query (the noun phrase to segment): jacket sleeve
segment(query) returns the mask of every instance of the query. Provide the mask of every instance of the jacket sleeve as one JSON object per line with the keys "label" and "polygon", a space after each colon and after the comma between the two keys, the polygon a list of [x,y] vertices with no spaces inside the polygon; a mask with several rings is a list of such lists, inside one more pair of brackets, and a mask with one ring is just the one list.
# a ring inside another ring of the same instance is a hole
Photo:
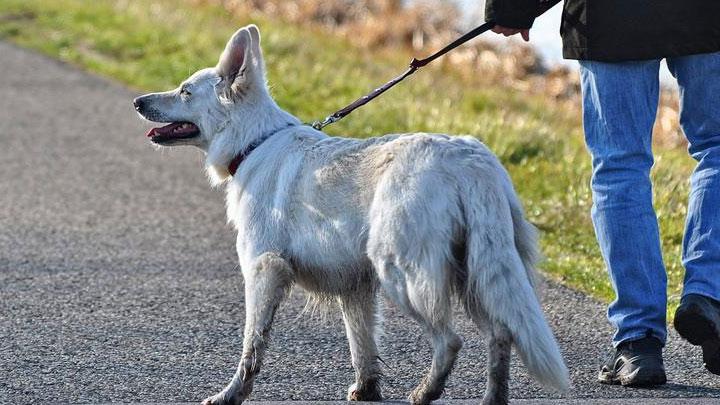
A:
{"label": "jacket sleeve", "polygon": [[486,0],[485,11],[485,17],[486,21],[492,21],[499,25],[510,28],[523,29],[528,29],[532,27],[534,20],[539,9],[539,0]]}

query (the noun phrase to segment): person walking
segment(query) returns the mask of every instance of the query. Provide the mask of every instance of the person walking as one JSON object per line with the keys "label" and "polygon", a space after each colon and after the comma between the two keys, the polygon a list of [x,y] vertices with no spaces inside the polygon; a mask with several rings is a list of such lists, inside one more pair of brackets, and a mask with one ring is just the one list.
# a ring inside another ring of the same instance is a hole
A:
{"label": "person walking", "polygon": [[[667,382],[661,353],[666,340],[667,279],[662,257],[657,219],[653,206],[650,172],[653,162],[651,137],[659,99],[659,62],[664,59],[678,84],[680,97],[680,123],[689,143],[689,154],[698,162],[690,180],[691,187],[681,261],[686,270],[681,302],[674,319],[674,326],[681,336],[692,344],[702,346],[704,365],[712,374],[720,374],[720,0],[565,0],[561,28],[564,58],[579,60],[583,106],[583,122],[586,144],[592,158],[592,222],[616,295],[608,310],[608,319],[616,330],[612,340],[614,350],[599,372],[598,382],[628,386],[652,386]],[[539,0],[486,0],[486,20],[496,22],[494,32],[507,36],[519,34],[526,40],[540,5]]]}

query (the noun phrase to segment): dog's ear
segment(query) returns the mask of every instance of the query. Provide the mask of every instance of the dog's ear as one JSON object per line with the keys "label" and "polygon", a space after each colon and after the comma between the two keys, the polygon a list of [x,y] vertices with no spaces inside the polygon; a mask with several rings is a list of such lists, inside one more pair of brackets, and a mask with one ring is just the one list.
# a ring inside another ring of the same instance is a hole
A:
{"label": "dog's ear", "polygon": [[235,79],[246,75],[247,66],[251,63],[252,54],[251,56],[252,39],[249,30],[244,28],[239,30],[231,37],[219,59],[216,69],[219,75],[228,83],[233,83]]}
{"label": "dog's ear", "polygon": [[264,83],[264,65],[260,45],[260,32],[256,25],[249,25],[237,31],[227,43],[225,49],[221,55],[216,68],[224,83],[219,89],[218,93],[222,100],[235,101],[244,94],[242,90],[253,83]]}

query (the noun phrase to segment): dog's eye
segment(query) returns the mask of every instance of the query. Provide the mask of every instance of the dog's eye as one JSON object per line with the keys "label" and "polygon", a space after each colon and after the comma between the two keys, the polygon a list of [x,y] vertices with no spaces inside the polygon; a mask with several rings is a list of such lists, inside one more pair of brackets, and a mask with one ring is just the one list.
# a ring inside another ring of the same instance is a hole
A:
{"label": "dog's eye", "polygon": [[191,94],[186,88],[182,88],[180,92],[180,95],[185,98],[189,98],[191,95]]}

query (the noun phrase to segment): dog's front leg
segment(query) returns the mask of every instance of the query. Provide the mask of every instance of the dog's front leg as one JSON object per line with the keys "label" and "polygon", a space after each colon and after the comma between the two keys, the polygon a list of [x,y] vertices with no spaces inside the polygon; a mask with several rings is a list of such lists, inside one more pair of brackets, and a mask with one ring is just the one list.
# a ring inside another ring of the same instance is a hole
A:
{"label": "dog's front leg", "polygon": [[293,282],[294,274],[288,262],[283,259],[278,255],[273,253],[266,253],[255,260],[255,264],[248,269],[243,268],[245,283],[246,320],[244,333],[243,354],[236,372],[231,381],[222,392],[203,401],[203,405],[223,405],[228,404],[237,405],[242,403],[251,394],[255,377],[259,372],[276,309],[286,296]]}

